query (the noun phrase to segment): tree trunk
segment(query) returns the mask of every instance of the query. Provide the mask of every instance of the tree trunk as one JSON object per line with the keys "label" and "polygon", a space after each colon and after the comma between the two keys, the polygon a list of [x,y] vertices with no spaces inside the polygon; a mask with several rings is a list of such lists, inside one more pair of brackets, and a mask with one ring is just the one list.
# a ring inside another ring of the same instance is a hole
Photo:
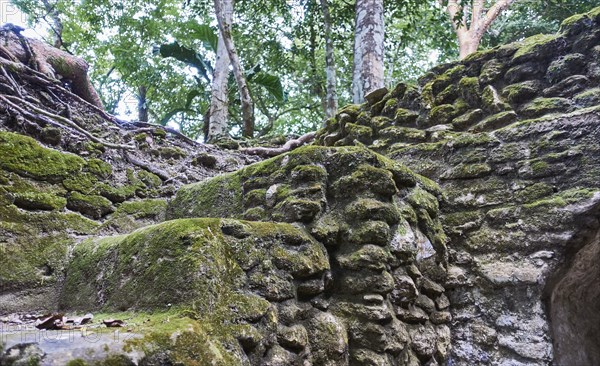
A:
{"label": "tree trunk", "polygon": [[[469,55],[477,51],[482,38],[496,18],[516,0],[498,0],[485,12],[485,0],[474,0],[469,11],[465,4],[461,3],[460,0],[447,0],[446,10],[458,39],[459,47],[459,56],[461,60],[465,58]],[[467,17],[470,12],[470,21],[467,23]],[[440,0],[440,4],[444,6],[444,1]],[[457,15],[462,14],[462,16]]]}
{"label": "tree trunk", "polygon": [[220,32],[231,62],[233,71],[240,94],[242,114],[244,126],[243,135],[246,137],[253,137],[254,129],[254,109],[252,99],[249,90],[239,58],[233,42],[231,31],[231,22],[233,11],[233,0],[214,0],[215,10]]}
{"label": "tree trunk", "polygon": [[[219,33],[219,38],[215,66],[213,74],[211,94],[211,100],[209,112],[207,135],[205,137],[207,142],[213,142],[225,136],[227,132],[228,120],[228,95],[227,91],[230,61],[227,49],[223,39],[222,33]],[[231,23],[231,19],[226,17],[232,13],[225,13],[226,22]]]}
{"label": "tree trunk", "polygon": [[462,60],[472,53],[476,52],[479,46],[480,40],[470,35],[469,36],[462,39],[459,38],[459,58]]}
{"label": "tree trunk", "polygon": [[358,104],[364,102],[364,96],[370,92],[384,86],[384,31],[383,0],[356,0],[356,19],[354,45],[353,99],[354,103]]}
{"label": "tree trunk", "polygon": [[326,55],[325,53],[326,67],[326,106],[325,113],[328,118],[334,117],[338,107],[338,100],[336,86],[337,82],[335,68],[334,50],[331,27],[331,16],[330,16],[328,0],[320,0],[323,14],[325,35],[325,47]]}
{"label": "tree trunk", "polygon": [[147,96],[147,90],[146,86],[140,86],[138,89],[138,120],[142,122],[148,122],[148,112],[147,99],[146,94]]}
{"label": "tree trunk", "polygon": [[51,18],[53,25],[48,21],[53,34],[54,41],[53,46],[59,49],[63,47],[62,35],[63,29],[63,25],[60,19],[58,10],[56,9],[56,5],[50,4],[49,0],[43,0],[42,2],[47,13],[47,15]]}

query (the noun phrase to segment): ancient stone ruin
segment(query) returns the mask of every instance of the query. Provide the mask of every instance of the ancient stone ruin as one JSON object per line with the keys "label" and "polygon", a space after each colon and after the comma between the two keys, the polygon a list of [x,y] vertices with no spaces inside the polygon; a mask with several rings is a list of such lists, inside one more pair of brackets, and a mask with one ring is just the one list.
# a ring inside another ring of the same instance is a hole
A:
{"label": "ancient stone ruin", "polygon": [[[558,34],[538,36],[472,55],[463,62],[437,66],[416,85],[399,84],[392,90],[379,90],[368,96],[366,104],[346,106],[319,131],[315,143],[262,162],[238,151],[197,144],[161,127],[141,124],[122,124],[103,114],[58,84],[29,78],[1,63],[7,72],[0,79],[0,315],[41,312],[90,313],[125,319],[136,334],[120,349],[73,356],[70,365],[481,365],[600,365],[600,303],[600,211],[600,8],[566,20]],[[17,357],[45,362],[54,356],[42,347],[7,344],[0,364],[13,364]],[[94,141],[68,121],[98,137]]]}

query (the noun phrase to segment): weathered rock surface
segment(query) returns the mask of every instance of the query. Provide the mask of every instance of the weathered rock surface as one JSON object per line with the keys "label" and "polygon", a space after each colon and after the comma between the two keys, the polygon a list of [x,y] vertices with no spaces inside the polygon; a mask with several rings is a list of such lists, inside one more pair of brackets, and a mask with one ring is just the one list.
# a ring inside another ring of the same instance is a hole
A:
{"label": "weathered rock surface", "polygon": [[[600,198],[600,100],[595,97],[600,76],[597,71],[600,60],[600,11],[567,19],[558,35],[532,37],[522,42],[475,54],[460,63],[440,66],[424,77],[417,87],[401,84],[378,102],[344,108],[318,135],[319,143],[328,146],[363,144],[440,183],[445,198],[440,205],[442,222],[449,237],[449,267],[445,287],[450,302],[452,345],[451,364],[529,364],[592,365],[598,363],[597,330],[600,326],[596,316],[599,276],[595,264],[598,260],[597,239]],[[347,126],[355,123],[367,129],[357,136]]]}

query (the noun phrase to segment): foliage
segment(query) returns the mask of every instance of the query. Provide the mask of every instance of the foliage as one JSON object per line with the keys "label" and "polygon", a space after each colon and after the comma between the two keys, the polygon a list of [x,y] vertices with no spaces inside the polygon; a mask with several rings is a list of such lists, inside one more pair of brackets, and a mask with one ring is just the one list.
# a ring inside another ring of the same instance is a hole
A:
{"label": "foliage", "polygon": [[[147,88],[146,100],[152,123],[176,123],[183,132],[193,138],[201,137],[204,118],[209,106],[211,78],[217,40],[213,5],[211,0],[188,0],[184,2],[172,0],[89,0],[85,1],[51,0],[64,27],[62,38],[65,49],[86,59],[91,64],[91,76],[109,112],[129,113],[135,118],[140,88]],[[262,1],[238,0],[235,5],[233,36],[244,68],[251,83],[251,93],[256,105],[256,121],[258,136],[269,134],[298,134],[317,129],[324,119],[325,79],[325,44],[319,0],[280,0]],[[443,8],[438,1],[426,0],[385,1],[386,27],[386,85],[391,88],[398,80],[413,81],[435,64],[455,60],[458,54],[455,36]],[[537,33],[556,31],[561,19],[589,9],[595,5],[595,0],[518,0],[493,25],[482,41],[482,47],[490,47]],[[338,80],[337,87],[340,107],[350,102],[354,21],[354,2],[342,0],[329,0]],[[45,24],[52,37],[51,19],[39,0],[11,0],[28,15],[32,24]],[[234,80],[229,83],[230,107],[230,132],[235,138],[241,134],[241,113]]]}

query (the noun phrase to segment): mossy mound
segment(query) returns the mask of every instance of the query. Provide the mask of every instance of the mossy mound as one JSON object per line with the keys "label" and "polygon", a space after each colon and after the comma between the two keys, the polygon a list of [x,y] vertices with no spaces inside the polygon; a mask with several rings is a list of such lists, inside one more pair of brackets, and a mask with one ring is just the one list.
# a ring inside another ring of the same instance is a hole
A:
{"label": "mossy mound", "polygon": [[[152,347],[158,347],[160,352],[171,352],[175,360],[186,357],[178,352],[200,352],[195,361],[203,360],[207,363],[223,365],[242,364],[240,341],[250,337],[255,347],[262,342],[262,334],[250,323],[269,322],[268,312],[272,305],[268,300],[280,301],[297,297],[296,286],[306,280],[313,281],[329,270],[329,262],[324,247],[302,231],[288,224],[262,223],[223,219],[183,219],[170,221],[138,230],[128,235],[89,240],[77,246],[67,270],[67,275],[61,299],[61,307],[69,310],[79,309],[87,311],[93,309],[116,310],[143,309],[161,312],[172,308],[197,320],[184,327],[172,326],[172,332],[179,331],[176,341],[171,342],[170,334],[157,331],[134,344],[145,347],[148,358],[152,355]],[[212,343],[211,349],[198,346]],[[193,353],[186,353],[194,361]]]}

